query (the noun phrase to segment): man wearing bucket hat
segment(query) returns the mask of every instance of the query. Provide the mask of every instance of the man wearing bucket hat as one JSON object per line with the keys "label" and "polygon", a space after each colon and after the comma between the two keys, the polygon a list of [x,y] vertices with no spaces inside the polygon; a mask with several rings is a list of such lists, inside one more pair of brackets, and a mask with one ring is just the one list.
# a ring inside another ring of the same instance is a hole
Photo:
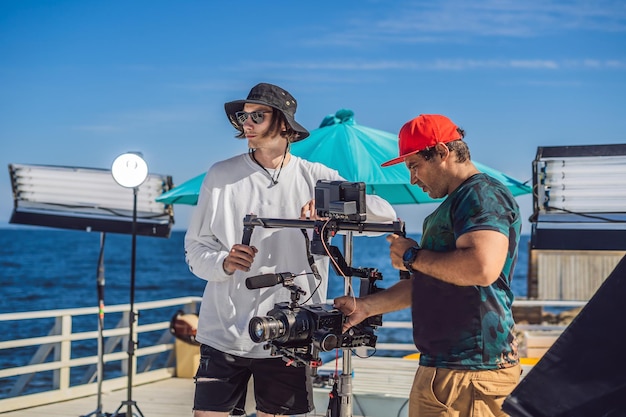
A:
{"label": "man wearing bucket hat", "polygon": [[410,396],[409,413],[410,417],[451,416],[504,416],[500,406],[515,387],[521,374],[511,308],[513,297],[511,282],[517,257],[521,223],[519,208],[514,198],[503,184],[476,169],[470,158],[469,148],[464,140],[465,132],[443,115],[421,115],[406,123],[399,132],[399,156],[381,165],[386,166],[404,162],[410,171],[412,184],[420,187],[433,198],[446,198],[424,221],[421,243],[395,235],[389,235],[391,261],[394,268],[411,271],[411,279],[401,281],[384,291],[355,300],[347,297],[336,298],[335,305],[349,317],[346,329],[369,316],[412,307],[413,337],[420,354],[420,361]]}
{"label": "man wearing bucket hat", "polygon": [[[238,132],[237,137],[248,141],[249,152],[214,164],[205,177],[185,239],[186,259],[192,273],[207,281],[202,301],[196,338],[202,345],[200,364],[196,377],[194,416],[199,417],[241,414],[249,378],[253,376],[257,413],[259,417],[308,413],[313,407],[311,382],[306,367],[287,366],[281,357],[270,357],[270,352],[251,340],[248,330],[250,319],[256,316],[265,316],[275,303],[290,301],[290,291],[279,285],[249,291],[244,284],[247,277],[271,273],[289,272],[295,275],[294,283],[306,292],[309,303],[326,303],[329,257],[315,255],[315,265],[309,265],[305,238],[300,230],[291,228],[255,228],[250,242],[243,242],[243,218],[250,213],[262,218],[280,218],[284,219],[315,218],[314,191],[318,180],[344,180],[337,171],[320,164],[304,160],[289,153],[290,143],[309,137],[309,132],[295,120],[297,103],[291,94],[276,85],[261,83],[252,88],[246,99],[226,102],[225,109],[228,120]],[[390,204],[377,196],[367,196],[367,217],[369,221],[384,222],[396,220],[396,214]],[[314,268],[318,269],[321,283],[311,273]]]}

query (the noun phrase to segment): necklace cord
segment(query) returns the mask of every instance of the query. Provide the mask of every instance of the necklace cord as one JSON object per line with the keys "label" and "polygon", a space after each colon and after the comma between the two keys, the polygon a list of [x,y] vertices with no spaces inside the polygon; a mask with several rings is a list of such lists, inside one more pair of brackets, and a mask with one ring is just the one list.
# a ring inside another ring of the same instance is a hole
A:
{"label": "necklace cord", "polygon": [[275,172],[276,177],[274,179],[274,175],[270,174],[270,172],[260,163],[258,161],[255,157],[254,153],[256,152],[254,148],[249,149],[249,153],[256,164],[262,168],[270,178],[273,185],[276,185],[284,164],[289,147],[289,142],[287,142],[279,168],[277,172]]}

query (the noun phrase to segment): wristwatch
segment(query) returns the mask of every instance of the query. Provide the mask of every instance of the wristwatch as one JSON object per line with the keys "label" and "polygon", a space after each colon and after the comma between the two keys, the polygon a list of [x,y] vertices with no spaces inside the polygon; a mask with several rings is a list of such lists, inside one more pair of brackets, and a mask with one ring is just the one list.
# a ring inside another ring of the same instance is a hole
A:
{"label": "wristwatch", "polygon": [[415,261],[419,251],[421,249],[420,247],[416,245],[407,249],[403,255],[402,260],[403,258],[403,263],[405,267],[410,273],[414,273],[414,269],[412,266]]}

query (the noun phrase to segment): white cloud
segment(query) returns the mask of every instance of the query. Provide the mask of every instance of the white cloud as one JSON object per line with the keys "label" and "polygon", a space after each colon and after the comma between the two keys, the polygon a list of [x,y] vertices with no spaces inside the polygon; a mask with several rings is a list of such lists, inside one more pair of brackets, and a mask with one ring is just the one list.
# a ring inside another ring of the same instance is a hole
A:
{"label": "white cloud", "polygon": [[386,8],[376,8],[373,15],[367,15],[367,10],[355,10],[356,17],[343,23],[343,27],[326,35],[322,34],[312,41],[319,44],[340,46],[344,45],[366,47],[373,44],[410,44],[443,42],[450,43],[462,43],[473,37],[489,37],[493,36],[515,38],[539,37],[549,34],[567,33],[571,31],[618,32],[626,32],[626,3],[620,0],[600,0],[594,1],[582,0],[568,1],[534,0],[493,0],[477,2],[469,2],[465,0],[425,1],[386,2]]}
{"label": "white cloud", "polygon": [[305,61],[297,62],[251,62],[247,64],[251,67],[269,69],[275,68],[305,70],[360,71],[366,72],[395,70],[402,71],[408,70],[435,71],[452,71],[486,69],[507,69],[516,70],[520,69],[537,70],[582,69],[610,70],[615,69],[620,70],[626,68],[626,60],[605,60],[589,59],[567,60],[533,59],[490,59],[486,60],[472,59],[437,59],[429,61],[391,60],[368,61],[364,60],[359,61],[351,59],[344,61],[309,62]]}

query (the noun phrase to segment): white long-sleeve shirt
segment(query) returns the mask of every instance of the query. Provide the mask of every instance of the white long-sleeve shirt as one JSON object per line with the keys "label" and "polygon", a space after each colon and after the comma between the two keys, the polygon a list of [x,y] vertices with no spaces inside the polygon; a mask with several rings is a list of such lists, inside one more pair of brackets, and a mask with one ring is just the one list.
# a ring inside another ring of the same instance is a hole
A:
{"label": "white long-sleeve shirt", "polygon": [[[300,301],[307,299],[314,291],[318,283],[311,272],[307,259],[306,240],[299,228],[271,228],[255,227],[249,244],[259,249],[249,272],[237,271],[232,275],[225,274],[223,262],[232,246],[243,241],[243,218],[250,213],[262,218],[299,219],[301,207],[315,196],[315,186],[318,180],[344,180],[336,171],[318,163],[313,163],[292,155],[290,160],[282,169],[277,184],[270,187],[271,181],[267,173],[246,153],[217,163],[210,168],[202,185],[197,206],[193,212],[185,238],[186,260],[193,274],[207,281],[199,314],[199,326],[196,339],[221,351],[244,357],[259,358],[269,357],[269,351],[263,349],[263,343],[253,343],[248,332],[249,320],[255,316],[266,316],[276,303],[290,300],[290,292],[280,285],[253,290],[246,289],[245,282],[247,277],[268,273],[290,272],[296,275],[310,273],[295,278],[294,283],[307,293]],[[379,197],[366,196],[367,222],[388,222],[396,220],[396,214],[391,205]],[[323,281],[309,303],[322,303],[326,301],[329,257],[313,255]]]}

